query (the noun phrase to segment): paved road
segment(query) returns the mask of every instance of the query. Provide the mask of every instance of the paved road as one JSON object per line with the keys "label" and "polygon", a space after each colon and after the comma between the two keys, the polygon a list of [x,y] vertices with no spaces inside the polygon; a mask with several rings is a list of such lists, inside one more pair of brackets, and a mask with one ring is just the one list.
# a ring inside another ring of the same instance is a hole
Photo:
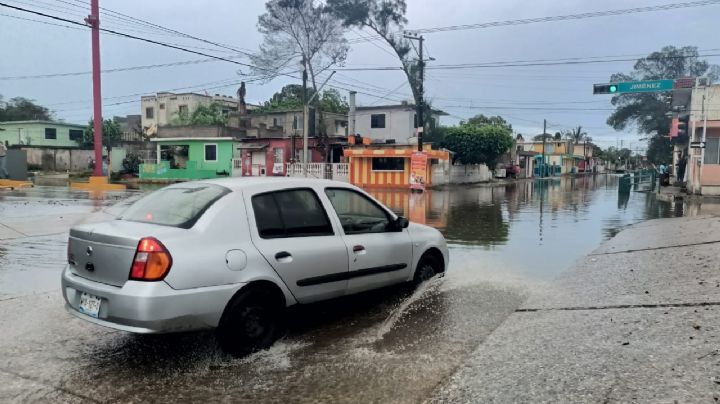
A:
{"label": "paved road", "polygon": [[525,303],[485,340],[458,372],[433,396],[432,402],[649,402],[718,402],[720,396],[720,217],[699,217],[690,219],[665,219],[646,222],[624,231],[560,277],[550,288],[535,292]]}
{"label": "paved road", "polygon": [[0,199],[0,328],[0,402],[35,401],[87,402],[130,401],[175,402],[181,401],[276,402],[418,402],[427,397],[462,364],[466,357],[525,300],[534,284],[467,260],[453,262],[447,276],[414,293],[398,288],[294,310],[288,335],[269,350],[239,361],[217,351],[212,333],[195,333],[165,336],[139,336],[100,327],[74,318],[64,311],[58,281],[65,259],[67,228],[75,223],[112,219],[131,195],[122,195],[110,200],[84,198],[80,195],[38,189]]}

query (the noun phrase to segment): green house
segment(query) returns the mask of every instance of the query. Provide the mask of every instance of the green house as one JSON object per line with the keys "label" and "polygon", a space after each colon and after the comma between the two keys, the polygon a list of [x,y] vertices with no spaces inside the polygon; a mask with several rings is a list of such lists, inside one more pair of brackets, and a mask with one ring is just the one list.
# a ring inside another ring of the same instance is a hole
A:
{"label": "green house", "polygon": [[0,141],[4,142],[7,141],[10,146],[22,145],[23,146],[34,146],[67,148],[78,148],[82,142],[83,136],[86,130],[86,125],[81,125],[58,122],[42,121],[10,121],[6,122],[0,122]]}
{"label": "green house", "polygon": [[232,175],[234,137],[189,137],[187,138],[159,138],[150,140],[156,145],[158,161],[154,163],[140,164],[139,175],[140,180],[159,181],[173,181],[207,179]]}

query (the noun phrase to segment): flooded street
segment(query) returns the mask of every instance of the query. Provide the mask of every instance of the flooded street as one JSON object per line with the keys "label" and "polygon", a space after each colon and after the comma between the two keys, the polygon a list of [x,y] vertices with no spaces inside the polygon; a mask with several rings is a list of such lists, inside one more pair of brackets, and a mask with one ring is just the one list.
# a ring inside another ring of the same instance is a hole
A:
{"label": "flooded street", "polygon": [[619,197],[614,175],[510,183],[506,185],[453,187],[419,194],[384,191],[372,192],[380,201],[412,220],[434,226],[443,232],[451,248],[451,264],[445,278],[436,278],[415,292],[399,287],[289,310],[287,334],[269,350],[243,359],[232,359],[217,350],[212,332],[151,336],[140,336],[99,327],[70,316],[64,311],[59,279],[65,259],[67,228],[77,223],[112,219],[139,193],[120,193],[93,199],[86,194],[51,188],[0,193],[0,370],[0,401],[124,402],[137,401],[168,402],[188,401],[231,402],[418,402],[430,396],[501,323],[521,305],[531,291],[545,284],[627,225],[654,218],[717,212],[717,205],[698,206],[656,201],[653,194],[635,193]]}

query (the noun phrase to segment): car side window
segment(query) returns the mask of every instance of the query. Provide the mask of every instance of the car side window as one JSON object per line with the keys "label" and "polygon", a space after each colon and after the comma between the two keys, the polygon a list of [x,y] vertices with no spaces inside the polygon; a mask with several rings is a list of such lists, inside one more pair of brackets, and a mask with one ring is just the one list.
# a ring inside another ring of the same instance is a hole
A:
{"label": "car side window", "polygon": [[314,191],[307,189],[296,189],[292,190],[280,191],[252,196],[252,204],[258,230],[260,237],[267,239],[277,238],[300,237],[329,236],[335,235],[326,213]]}
{"label": "car side window", "polygon": [[372,201],[366,196],[352,190],[337,188],[329,188],[324,191],[329,199],[341,222],[343,229],[346,234],[354,234],[377,233],[385,232],[389,229],[390,218],[385,210]]}

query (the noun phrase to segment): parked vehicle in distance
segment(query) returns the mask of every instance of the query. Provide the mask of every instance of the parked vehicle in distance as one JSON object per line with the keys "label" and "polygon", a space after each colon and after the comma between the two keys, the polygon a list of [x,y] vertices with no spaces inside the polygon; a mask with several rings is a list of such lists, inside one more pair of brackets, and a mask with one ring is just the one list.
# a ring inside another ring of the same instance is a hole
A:
{"label": "parked vehicle in distance", "polygon": [[277,336],[281,312],[288,306],[325,300],[405,282],[421,283],[446,270],[449,257],[445,240],[439,231],[397,216],[362,190],[345,183],[323,180],[278,177],[274,178],[235,178],[175,184],[149,194],[132,205],[115,221],[73,227],[69,234],[68,263],[62,274],[62,290],[68,311],[75,316],[100,325],[135,333],[160,333],[217,328],[217,339],[223,349],[235,355],[242,355],[269,347]]}

